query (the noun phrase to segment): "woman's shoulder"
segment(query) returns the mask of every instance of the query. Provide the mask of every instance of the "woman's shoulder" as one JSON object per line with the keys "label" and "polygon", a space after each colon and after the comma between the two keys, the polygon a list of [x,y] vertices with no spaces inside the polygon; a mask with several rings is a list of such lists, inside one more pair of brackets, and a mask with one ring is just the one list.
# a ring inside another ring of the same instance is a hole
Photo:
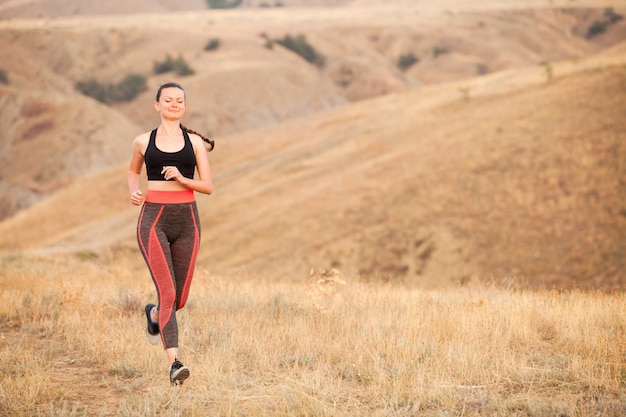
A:
{"label": "woman's shoulder", "polygon": [[132,146],[133,152],[137,152],[142,154],[143,156],[148,148],[151,132],[144,132],[135,137],[132,143]]}
{"label": "woman's shoulder", "polygon": [[151,132],[152,131],[148,131],[140,134],[135,137],[134,142],[144,144],[144,143],[147,144],[150,138]]}
{"label": "woman's shoulder", "polygon": [[189,138],[192,144],[195,145],[201,145],[203,144],[203,140],[202,139],[198,134],[192,133],[188,133]]}

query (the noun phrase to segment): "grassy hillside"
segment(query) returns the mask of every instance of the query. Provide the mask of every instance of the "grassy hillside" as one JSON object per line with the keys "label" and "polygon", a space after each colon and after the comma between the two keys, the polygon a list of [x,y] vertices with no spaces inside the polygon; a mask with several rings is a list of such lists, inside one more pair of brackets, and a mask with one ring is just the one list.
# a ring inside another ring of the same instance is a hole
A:
{"label": "grassy hillside", "polygon": [[[505,277],[539,284],[621,286],[623,222],[623,116],[623,79],[625,22],[618,18],[593,37],[586,34],[597,20],[619,15],[623,9],[578,2],[567,9],[548,2],[492,2],[471,6],[461,1],[398,6],[375,4],[334,8],[246,10],[0,21],[0,43],[14,58],[2,64],[8,81],[0,86],[2,131],[0,137],[2,216],[18,213],[0,224],[0,246],[7,250],[34,250],[42,252],[95,251],[112,245],[135,249],[132,235],[136,212],[128,206],[124,180],[130,140],[158,122],[152,104],[155,87],[165,80],[178,79],[188,88],[189,112],[184,123],[217,136],[218,148],[211,156],[218,188],[214,197],[199,197],[206,231],[201,263],[218,271],[241,269],[287,278],[305,275],[310,267],[336,267],[367,279],[382,279],[423,285]],[[74,84],[91,77],[103,83],[115,83],[131,72],[145,77],[147,90],[131,101],[105,105],[78,93]],[[315,65],[276,42],[288,34],[301,34],[324,58],[324,65]],[[183,57],[196,72],[186,77],[153,73],[155,63],[170,55]],[[175,28],[165,37],[152,35],[168,24]],[[211,38],[221,41],[215,50],[203,49]]]}
{"label": "grassy hillside", "polygon": [[[0,48],[10,52],[12,59],[4,61],[0,69],[6,81],[0,84],[0,102],[10,104],[0,115],[0,160],[4,161],[1,171],[3,209],[0,219],[84,175],[119,164],[128,156],[125,143],[138,133],[152,128],[156,121],[152,105],[154,91],[161,82],[177,79],[187,87],[192,108],[185,121],[198,130],[219,136],[265,126],[325,110],[350,102],[503,70],[583,58],[607,47],[626,36],[626,23],[618,19],[592,38],[585,35],[595,22],[607,20],[605,6],[578,2],[570,8],[555,8],[555,4],[536,2],[521,10],[519,4],[498,3],[469,6],[463,2],[362,6],[304,9],[285,7],[273,8],[162,13],[161,9],[133,15],[105,15],[108,3],[89,3],[89,7],[104,7],[93,12],[101,15],[32,20],[8,19],[0,21]],[[130,101],[104,106],[80,94],[74,86],[93,80],[103,86],[120,84],[129,74],[144,77],[146,90]],[[323,59],[318,66],[279,44],[287,36],[304,39]],[[173,72],[154,74],[154,66],[169,57],[184,59],[194,74],[180,77]],[[172,27],[167,36],[153,36],[164,27]],[[205,50],[210,41],[218,41],[218,48]],[[4,8],[18,6],[21,2],[5,2]],[[57,9],[60,4],[46,2],[49,7]],[[621,8],[611,12],[621,17]],[[132,3],[142,11],[142,3]]]}
{"label": "grassy hillside", "polygon": [[[423,284],[463,281],[472,277],[519,277],[535,284],[623,286],[625,173],[623,139],[626,129],[623,119],[625,75],[624,66],[572,76],[520,92],[453,103],[424,111],[419,109],[420,93],[368,102],[336,113],[336,117],[315,119],[300,137],[305,144],[297,149],[274,149],[277,154],[223,173],[214,199],[206,202],[204,222],[214,231],[201,258],[209,267],[230,260],[229,264],[293,275],[311,266],[333,267],[359,274]],[[258,138],[277,135],[277,131],[263,132]]]}
{"label": "grassy hillside", "polygon": [[[301,278],[311,268],[337,268],[365,279],[383,279],[427,286],[480,279],[509,279],[537,285],[621,287],[626,219],[624,211],[626,171],[623,139],[626,127],[622,113],[626,75],[623,48],[594,60],[602,66],[580,63],[577,71],[564,64],[563,75],[548,79],[543,68],[502,75],[510,84],[484,78],[371,100],[262,130],[226,137],[210,157],[215,174],[216,192],[212,197],[198,196],[205,235],[199,264],[221,274],[239,269],[286,278]],[[124,166],[79,181],[38,206],[0,224],[1,245],[6,249],[39,249],[45,252],[98,251],[113,244],[136,252],[133,234],[137,209],[128,208]]]}

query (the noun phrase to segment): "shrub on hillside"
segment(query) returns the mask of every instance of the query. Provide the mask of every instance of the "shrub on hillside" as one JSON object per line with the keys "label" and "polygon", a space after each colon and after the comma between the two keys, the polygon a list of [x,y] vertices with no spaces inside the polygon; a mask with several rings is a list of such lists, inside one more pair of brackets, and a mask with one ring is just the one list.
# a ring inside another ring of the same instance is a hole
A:
{"label": "shrub on hillside", "polygon": [[400,56],[397,61],[397,67],[403,71],[407,70],[414,65],[419,62],[419,58],[415,56],[412,52],[410,52]]}
{"label": "shrub on hillside", "polygon": [[9,84],[9,80],[7,72],[4,69],[0,68],[0,84],[8,85]]}
{"label": "shrub on hillside", "polygon": [[604,16],[607,22],[611,24],[617,23],[619,21],[623,19],[623,16],[615,12],[613,8],[606,8],[604,12]]}
{"label": "shrub on hillside", "polygon": [[181,55],[175,62],[174,70],[176,74],[180,76],[184,76],[193,75],[195,72],[184,59],[183,59]]}
{"label": "shrub on hillside", "polygon": [[487,66],[488,65],[483,63],[480,63],[476,64],[476,70],[477,74],[482,75],[484,75],[488,73],[489,71],[489,67]]}
{"label": "shrub on hillside", "polygon": [[80,81],[76,83],[75,88],[83,94],[106,104],[111,104],[115,102],[131,101],[132,100],[147,89],[147,82],[144,76],[137,74],[130,74],[117,84],[104,84],[94,78],[89,79],[85,81]]}
{"label": "shrub on hillside", "polygon": [[204,48],[205,51],[212,51],[218,49],[221,43],[219,38],[211,38],[207,43]]}
{"label": "shrub on hillside", "polygon": [[613,8],[607,8],[604,12],[604,17],[602,20],[598,20],[594,21],[587,31],[586,38],[589,39],[606,31],[610,25],[614,24],[621,20],[623,16],[614,12]]}
{"label": "shrub on hillside", "polygon": [[207,6],[211,9],[226,9],[235,8],[241,5],[242,1],[243,0],[206,0],[207,4]]}
{"label": "shrub on hillside", "polygon": [[273,49],[274,41],[274,40],[269,37],[266,33],[262,33],[258,35],[265,40],[265,42],[264,47],[267,49]]}
{"label": "shrub on hillside", "polygon": [[121,82],[110,87],[110,100],[114,102],[131,101],[141,93],[147,90],[146,78],[144,76],[137,74],[130,74],[124,78]]}
{"label": "shrub on hillside", "polygon": [[82,93],[82,94],[95,99],[103,103],[107,103],[107,87],[94,78],[92,78],[85,81],[80,81],[76,83],[75,88]]}
{"label": "shrub on hillside", "polygon": [[434,58],[436,58],[444,54],[449,53],[449,50],[447,49],[449,48],[436,46],[436,47],[433,48],[433,53],[432,51],[433,57]]}
{"label": "shrub on hillside", "polygon": [[312,45],[308,43],[305,36],[301,34],[294,36],[289,34],[280,39],[276,39],[275,42],[299,55],[307,61],[321,68],[325,65],[325,57],[316,51]]}
{"label": "shrub on hillside", "polygon": [[153,70],[154,74],[161,74],[169,72],[173,70],[174,66],[174,61],[170,55],[168,54],[164,60],[162,61],[155,61],[153,65]]}
{"label": "shrub on hillside", "polygon": [[153,66],[153,70],[156,75],[174,71],[177,75],[182,76],[191,75],[195,73],[195,72],[189,65],[181,55],[176,59],[174,59],[168,54],[163,61],[155,61]]}
{"label": "shrub on hillside", "polygon": [[606,31],[608,24],[606,21],[595,21],[589,28],[587,32],[586,36],[588,39],[600,34]]}

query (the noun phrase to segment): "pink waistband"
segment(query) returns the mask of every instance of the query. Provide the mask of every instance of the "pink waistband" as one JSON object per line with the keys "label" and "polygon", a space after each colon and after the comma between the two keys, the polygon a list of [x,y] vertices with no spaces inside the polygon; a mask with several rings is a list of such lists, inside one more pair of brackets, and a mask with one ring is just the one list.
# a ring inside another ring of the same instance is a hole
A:
{"label": "pink waistband", "polygon": [[189,203],[195,201],[195,196],[193,190],[176,191],[168,191],[148,190],[145,201],[152,203],[166,203],[164,204]]}

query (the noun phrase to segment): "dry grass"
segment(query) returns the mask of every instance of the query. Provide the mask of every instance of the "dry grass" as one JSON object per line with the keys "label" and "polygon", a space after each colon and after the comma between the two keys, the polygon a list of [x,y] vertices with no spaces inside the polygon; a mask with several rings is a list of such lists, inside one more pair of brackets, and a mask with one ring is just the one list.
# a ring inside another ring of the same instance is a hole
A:
{"label": "dry grass", "polygon": [[145,341],[142,305],[154,298],[151,282],[137,253],[114,252],[97,255],[86,251],[81,256],[57,260],[33,259],[17,255],[3,255],[0,261],[0,414],[15,416],[147,416],[151,415],[204,416],[479,416],[617,416],[626,413],[626,297],[625,293],[537,291],[479,286],[431,291],[406,289],[398,286],[360,283],[350,277],[318,273],[290,283],[236,275],[221,277],[198,270],[188,306],[180,314],[182,358],[192,371],[191,379],[181,388],[169,387],[164,352]]}

